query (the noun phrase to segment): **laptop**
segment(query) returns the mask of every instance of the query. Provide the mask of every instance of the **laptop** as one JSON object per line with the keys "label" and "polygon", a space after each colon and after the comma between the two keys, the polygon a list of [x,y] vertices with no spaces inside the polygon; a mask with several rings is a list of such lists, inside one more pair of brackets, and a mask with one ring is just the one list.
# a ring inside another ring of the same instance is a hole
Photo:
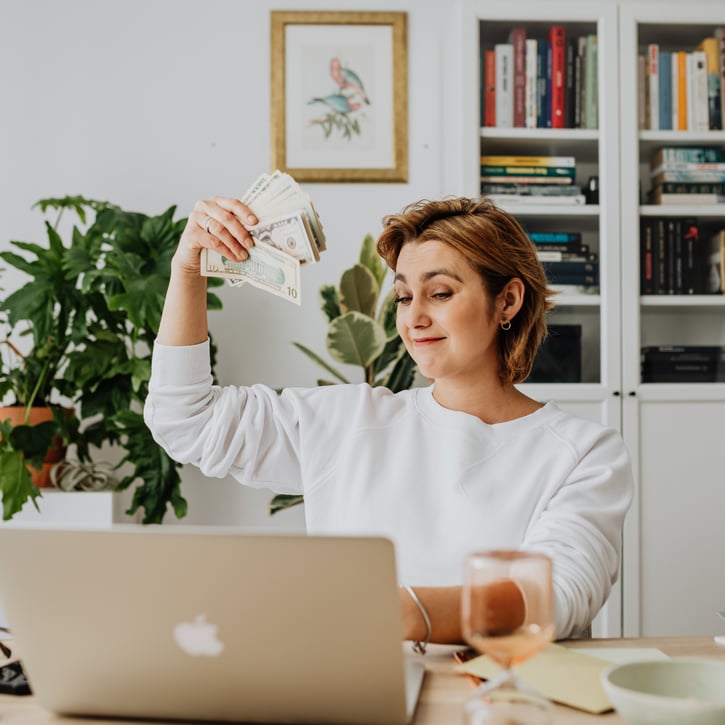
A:
{"label": "laptop", "polygon": [[377,537],[333,537],[241,532],[229,528],[119,525],[105,530],[9,527],[0,529],[0,607],[13,634],[34,695],[43,707],[60,714],[216,721],[379,724],[403,725],[411,720],[424,674],[423,663],[404,652],[394,548],[389,540]]}

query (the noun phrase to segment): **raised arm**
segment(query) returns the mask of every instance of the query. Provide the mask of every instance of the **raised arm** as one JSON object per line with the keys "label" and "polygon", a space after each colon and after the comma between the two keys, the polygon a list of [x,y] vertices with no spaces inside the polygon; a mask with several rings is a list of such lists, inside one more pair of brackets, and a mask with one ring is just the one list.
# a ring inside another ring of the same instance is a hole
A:
{"label": "raised arm", "polygon": [[159,343],[172,346],[192,345],[204,342],[208,336],[206,297],[207,288],[206,277],[200,276],[200,264],[201,250],[206,247],[238,261],[245,259],[248,255],[246,250],[253,245],[253,240],[241,222],[252,226],[258,220],[240,200],[223,197],[215,197],[209,200],[197,201],[189,218],[171,263],[171,276],[166,296],[157,339]]}

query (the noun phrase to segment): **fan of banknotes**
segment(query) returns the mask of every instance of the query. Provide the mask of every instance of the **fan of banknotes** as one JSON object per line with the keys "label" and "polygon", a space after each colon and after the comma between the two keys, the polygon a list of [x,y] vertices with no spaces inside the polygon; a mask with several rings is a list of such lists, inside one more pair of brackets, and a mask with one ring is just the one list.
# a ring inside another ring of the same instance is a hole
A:
{"label": "fan of banknotes", "polygon": [[255,242],[246,260],[239,262],[208,249],[203,249],[201,261],[201,275],[226,278],[233,287],[248,283],[295,303],[301,305],[301,287],[300,266],[319,261],[320,255],[326,248],[325,236],[317,213],[310,198],[290,175],[277,170],[270,174],[261,174],[240,200],[256,215],[258,222],[254,227],[245,225]]}

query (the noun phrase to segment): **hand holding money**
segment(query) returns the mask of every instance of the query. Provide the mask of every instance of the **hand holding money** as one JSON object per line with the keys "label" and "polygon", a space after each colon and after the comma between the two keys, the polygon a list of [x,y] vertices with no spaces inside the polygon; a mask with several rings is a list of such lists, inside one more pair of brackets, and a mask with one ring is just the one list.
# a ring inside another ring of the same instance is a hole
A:
{"label": "hand holding money", "polygon": [[257,217],[258,223],[253,226],[244,225],[254,240],[256,246],[249,250],[249,259],[236,261],[205,247],[202,253],[201,273],[206,276],[224,277],[232,286],[240,286],[246,282],[301,305],[300,265],[319,261],[321,252],[326,249],[326,242],[321,223],[308,194],[304,193],[290,175],[277,170],[272,174],[262,174],[247,191],[241,200]]}

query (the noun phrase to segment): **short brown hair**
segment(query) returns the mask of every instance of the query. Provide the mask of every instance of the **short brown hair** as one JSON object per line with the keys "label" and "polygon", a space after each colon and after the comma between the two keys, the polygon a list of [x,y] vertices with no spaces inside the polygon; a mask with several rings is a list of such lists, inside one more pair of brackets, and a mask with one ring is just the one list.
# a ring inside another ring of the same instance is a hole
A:
{"label": "short brown hair", "polygon": [[499,374],[503,382],[520,383],[529,375],[538,349],[547,332],[546,314],[554,305],[549,298],[555,293],[547,287],[545,272],[537,257],[535,247],[518,221],[485,198],[475,199],[457,197],[433,201],[424,200],[409,205],[400,213],[387,216],[383,221],[383,230],[377,241],[377,252],[394,271],[402,248],[408,242],[442,241],[461,253],[481,276],[486,290],[493,300],[511,278],[522,279],[525,289],[522,307],[511,323],[511,330],[499,333]]}

